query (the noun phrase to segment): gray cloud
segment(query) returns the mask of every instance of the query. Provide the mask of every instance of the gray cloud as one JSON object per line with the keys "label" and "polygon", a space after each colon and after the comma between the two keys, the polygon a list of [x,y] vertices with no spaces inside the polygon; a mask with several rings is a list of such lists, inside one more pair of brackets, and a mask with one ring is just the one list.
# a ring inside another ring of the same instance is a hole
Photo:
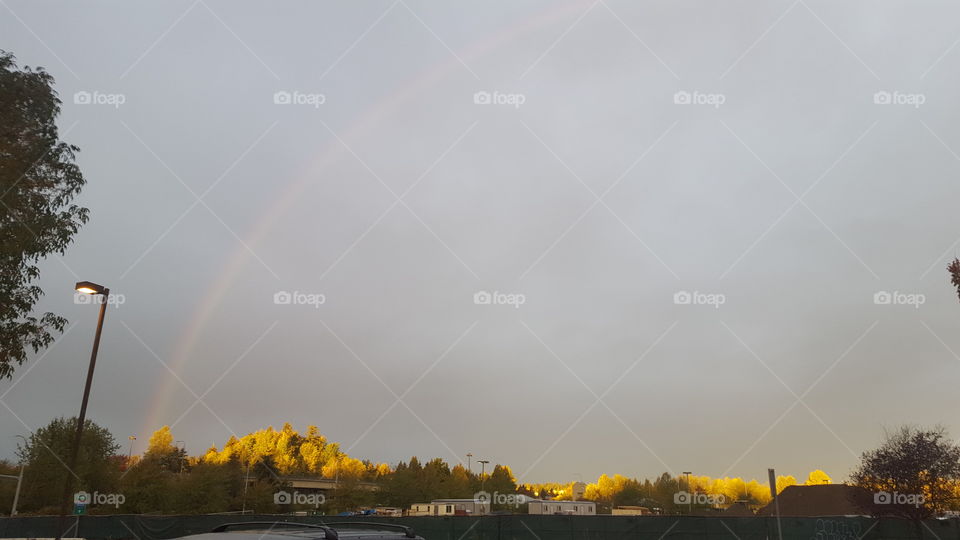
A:
{"label": "gray cloud", "polygon": [[[72,302],[71,285],[77,278],[104,282],[127,299],[109,315],[89,413],[122,439],[180,420],[173,432],[193,453],[268,424],[314,424],[357,456],[390,463],[414,455],[464,459],[466,452],[511,465],[526,481],[592,478],[604,472],[653,477],[664,470],[762,477],[767,466],[798,477],[817,467],[844,478],[860,452],[877,444],[885,425],[944,423],[958,436],[950,382],[960,370],[954,328],[960,312],[942,267],[957,253],[957,63],[955,9],[938,3],[748,3],[735,10],[712,3],[538,2],[448,6],[422,2],[246,4],[211,0],[154,4],[48,5],[6,0],[0,35],[21,64],[42,65],[57,77],[65,139],[82,147],[79,162],[90,182],[82,198],[93,217],[64,258],[43,264],[44,309],[61,311],[76,325],[48,353],[20,369],[3,387],[1,454],[12,453],[14,437],[78,407],[95,313]],[[475,305],[472,295],[481,290],[525,295],[523,305]],[[325,295],[320,306],[273,304],[276,291]],[[877,305],[877,291],[924,294],[923,305]],[[722,306],[675,304],[678,291],[724,295]],[[121,106],[73,103],[79,91],[124,95]],[[275,104],[276,91],[305,103]]]}

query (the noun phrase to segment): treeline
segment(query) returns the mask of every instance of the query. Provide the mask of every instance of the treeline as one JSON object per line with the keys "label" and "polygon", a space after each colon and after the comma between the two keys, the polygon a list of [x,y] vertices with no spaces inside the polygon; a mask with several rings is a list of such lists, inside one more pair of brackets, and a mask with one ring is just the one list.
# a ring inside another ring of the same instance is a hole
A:
{"label": "treeline", "polygon": [[[495,465],[482,475],[459,464],[452,466],[438,457],[422,463],[416,456],[393,466],[352,458],[311,425],[302,435],[286,423],[280,431],[269,428],[239,437],[231,437],[222,448],[212,447],[201,456],[190,456],[174,443],[174,436],[166,425],[152,435],[142,456],[121,455],[121,446],[109,431],[87,420],[77,466],[77,491],[121,495],[122,505],[90,505],[89,513],[202,513],[233,512],[284,513],[301,509],[330,514],[378,506],[409,508],[410,504],[444,498],[472,498],[482,491],[504,495],[521,494],[534,498],[571,499],[574,495],[574,483],[518,484],[508,465]],[[740,500],[759,507],[771,499],[766,484],[734,478],[711,479],[705,476],[675,477],[665,474],[653,480],[602,475],[595,483],[586,484],[581,497],[597,502],[599,512],[626,505],[646,506],[670,513],[687,507],[676,503],[675,495],[681,491],[722,495],[727,504]],[[56,513],[76,420],[59,418],[37,431],[18,447],[18,460],[26,466],[18,510],[22,513]],[[328,492],[322,505],[277,504],[276,492],[289,489],[289,478],[302,476],[332,479],[336,487]],[[10,508],[15,481],[0,483],[0,509]],[[524,511],[511,503],[494,499],[494,510]],[[831,480],[821,471],[813,471],[806,483],[823,483]],[[792,476],[778,477],[778,490],[797,482]],[[1,462],[2,474],[17,474],[17,465]]]}
{"label": "treeline", "polygon": [[[584,499],[597,502],[599,512],[608,512],[616,506],[643,506],[669,514],[689,510],[690,504],[677,504],[676,494],[681,492],[696,493],[717,496],[712,500],[723,501],[715,505],[694,504],[694,508],[713,506],[725,507],[735,502],[742,502],[754,508],[768,504],[771,499],[769,485],[755,480],[746,481],[741,478],[712,478],[708,476],[673,476],[666,473],[653,480],[647,479],[642,481],[617,474],[610,476],[602,474],[597,482],[586,484],[583,495]],[[573,495],[575,482],[565,484],[553,483],[523,484],[518,487],[518,492],[536,498],[549,498],[569,501]],[[832,483],[831,478],[821,470],[814,470],[807,477],[805,485]],[[777,476],[777,492],[798,483],[796,477],[789,476]]]}
{"label": "treeline", "polygon": [[[76,468],[76,491],[121,495],[122,505],[90,505],[89,513],[201,513],[234,512],[283,513],[299,510],[312,510],[327,514],[379,506],[407,507],[416,502],[426,502],[438,498],[471,498],[482,489],[507,493],[517,492],[512,473],[506,466],[496,465],[482,476],[459,465],[451,467],[439,457],[422,464],[416,457],[393,466],[352,458],[310,426],[303,435],[287,424],[279,431],[269,428],[237,438],[232,436],[221,450],[213,446],[200,456],[188,456],[184,448],[174,445],[174,436],[166,425],[152,435],[142,456],[121,455],[121,446],[110,432],[87,419]],[[68,457],[77,420],[60,418],[37,430],[18,447],[18,461],[24,464],[24,478],[17,513],[52,514],[58,512]],[[333,480],[337,488],[327,492],[323,505],[277,504],[275,496],[280,490],[290,490],[288,477],[307,476]],[[16,481],[0,483],[0,510],[11,508]],[[3,460],[0,464],[2,474],[18,475],[19,466]]]}

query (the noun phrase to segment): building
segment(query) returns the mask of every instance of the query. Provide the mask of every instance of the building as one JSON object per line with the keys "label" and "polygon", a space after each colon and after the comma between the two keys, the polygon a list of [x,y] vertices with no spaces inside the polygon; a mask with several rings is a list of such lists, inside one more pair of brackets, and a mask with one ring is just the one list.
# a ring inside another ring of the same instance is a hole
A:
{"label": "building", "polygon": [[619,506],[611,510],[613,515],[628,516],[651,515],[654,513],[650,508],[641,506]]}
{"label": "building", "polygon": [[426,503],[417,503],[413,504],[408,512],[408,516],[441,516],[464,515],[484,515],[490,512],[489,502],[472,499],[439,499]]}
{"label": "building", "polygon": [[720,513],[725,517],[753,517],[755,514],[745,501],[736,501]]}
{"label": "building", "polygon": [[596,515],[596,503],[588,501],[550,500],[543,500],[533,499],[528,502],[528,513],[534,515]]}
{"label": "building", "polygon": [[824,484],[820,485],[794,485],[786,487],[771,503],[757,511],[756,516],[818,517],[837,516],[854,516],[869,515],[873,504],[873,494],[864,488],[843,484]]}
{"label": "building", "polygon": [[431,515],[431,505],[428,503],[416,503],[411,505],[410,509],[406,512],[408,516],[424,516]]}

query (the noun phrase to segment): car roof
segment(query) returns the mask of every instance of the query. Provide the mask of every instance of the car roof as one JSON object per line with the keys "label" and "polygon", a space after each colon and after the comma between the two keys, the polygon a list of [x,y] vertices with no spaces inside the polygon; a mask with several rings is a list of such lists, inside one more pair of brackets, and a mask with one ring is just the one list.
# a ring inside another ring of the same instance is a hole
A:
{"label": "car roof", "polygon": [[[249,529],[241,531],[232,531],[205,533],[183,537],[183,540],[289,540],[295,538],[310,540],[329,540],[324,530],[320,529],[308,529],[302,530],[298,529],[272,530],[266,528],[261,530],[255,529]],[[399,531],[350,528],[337,529],[337,538],[355,540],[397,540],[405,538],[404,534]]]}
{"label": "car roof", "polygon": [[219,526],[210,532],[182,537],[183,539],[196,540],[337,540],[343,539],[356,540],[423,540],[422,537],[416,536],[411,528],[397,524],[368,522],[342,522],[326,524],[304,524],[279,521],[281,522],[264,522],[230,523]]}

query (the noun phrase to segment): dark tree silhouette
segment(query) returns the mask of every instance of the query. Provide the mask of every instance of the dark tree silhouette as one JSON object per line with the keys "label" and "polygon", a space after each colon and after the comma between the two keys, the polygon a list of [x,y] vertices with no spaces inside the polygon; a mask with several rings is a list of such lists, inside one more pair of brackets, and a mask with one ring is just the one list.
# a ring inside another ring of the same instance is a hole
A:
{"label": "dark tree silhouette", "polygon": [[61,102],[53,88],[53,77],[40,68],[18,67],[12,54],[0,50],[0,378],[11,377],[15,367],[25,362],[29,350],[36,352],[48,346],[54,339],[51,332],[62,332],[67,321],[54,313],[46,313],[38,317],[32,315],[34,305],[43,292],[33,281],[39,276],[38,261],[51,253],[63,253],[80,226],[87,221],[88,210],[71,203],[86,182],[74,161],[78,148],[59,141],[56,122]]}
{"label": "dark tree silhouette", "polygon": [[[44,511],[55,512],[62,492],[64,475],[68,473],[65,463],[73,444],[78,418],[60,418],[55,419],[29,436],[26,443],[18,446],[18,457],[26,466],[21,503],[22,509],[29,511]],[[76,489],[80,491],[109,493],[114,490],[119,473],[119,462],[113,459],[120,447],[108,430],[87,419],[80,446],[78,463],[73,472],[77,475]]]}
{"label": "dark tree silhouette", "polygon": [[859,467],[851,475],[851,482],[874,493],[874,504],[871,510],[875,515],[892,515],[917,520],[928,518],[946,509],[955,497],[952,487],[960,478],[960,447],[950,439],[944,428],[922,429],[905,426],[887,435],[880,448],[863,453]]}
{"label": "dark tree silhouette", "polygon": [[958,298],[960,298],[960,259],[955,258],[947,267],[947,269],[951,276],[951,282],[957,289],[958,294]]}

